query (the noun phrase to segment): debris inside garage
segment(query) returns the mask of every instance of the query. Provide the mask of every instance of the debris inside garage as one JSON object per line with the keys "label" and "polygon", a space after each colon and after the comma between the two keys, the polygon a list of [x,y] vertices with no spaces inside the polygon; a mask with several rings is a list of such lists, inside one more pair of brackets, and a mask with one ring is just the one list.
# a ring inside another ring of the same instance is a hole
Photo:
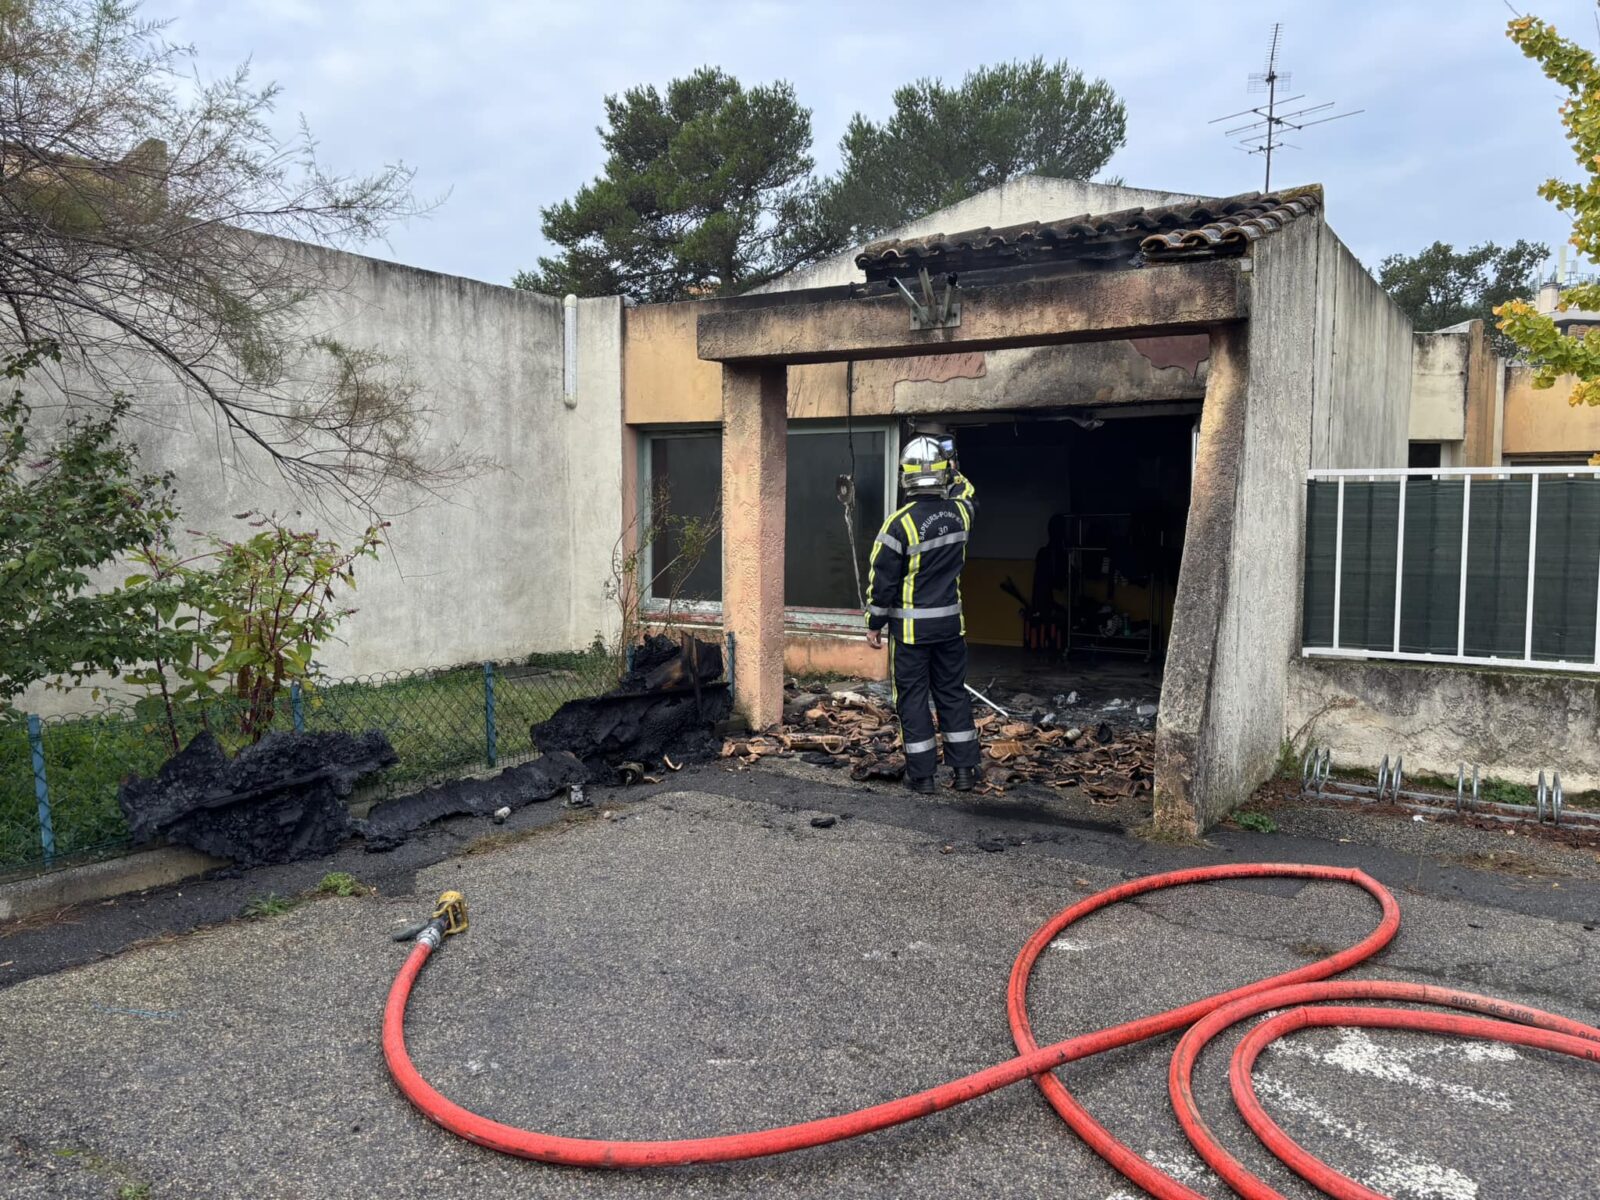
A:
{"label": "debris inside garage", "polygon": [[[1080,728],[1016,717],[1006,718],[990,710],[975,717],[983,747],[981,794],[1002,795],[1010,788],[1028,783],[1063,789],[1080,789],[1094,804],[1113,805],[1152,790],[1154,734],[1142,728],[1117,730],[1103,720]],[[864,691],[792,691],[785,705],[786,723],[761,735],[726,739],[720,756],[750,766],[767,757],[794,758],[819,766],[847,768],[853,780],[896,780],[904,775],[904,758],[899,749],[898,727],[891,705]]]}

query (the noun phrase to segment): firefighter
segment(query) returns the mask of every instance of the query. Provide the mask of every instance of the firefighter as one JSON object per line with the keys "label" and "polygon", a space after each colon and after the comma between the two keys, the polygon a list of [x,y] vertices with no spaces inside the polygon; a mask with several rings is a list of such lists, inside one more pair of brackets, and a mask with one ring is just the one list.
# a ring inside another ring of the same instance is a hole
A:
{"label": "firefighter", "polygon": [[934,792],[937,740],[929,705],[931,695],[956,790],[971,790],[977,783],[980,746],[966,687],[967,659],[959,580],[966,558],[966,545],[976,507],[973,486],[959,474],[951,439],[918,435],[907,444],[900,460],[900,484],[905,504],[887,518],[870,551],[867,620],[869,646],[882,648],[887,632],[894,699],[907,764],[906,777],[912,790],[925,795]]}

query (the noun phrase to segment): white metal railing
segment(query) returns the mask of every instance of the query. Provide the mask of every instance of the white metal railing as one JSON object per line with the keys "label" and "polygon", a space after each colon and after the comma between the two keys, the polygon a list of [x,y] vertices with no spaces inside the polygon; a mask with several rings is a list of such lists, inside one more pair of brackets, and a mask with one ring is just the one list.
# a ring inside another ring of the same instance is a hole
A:
{"label": "white metal railing", "polygon": [[[1305,643],[1303,656],[1385,659],[1600,673],[1600,565],[1597,570],[1594,653],[1588,660],[1534,658],[1534,626],[1540,480],[1549,478],[1600,479],[1600,467],[1536,466],[1362,469],[1328,469],[1308,471],[1308,481],[1329,481],[1337,483],[1331,640],[1327,645]],[[1470,655],[1466,653],[1469,559],[1473,482],[1529,478],[1529,519],[1524,628],[1521,655]],[[1461,480],[1462,500],[1455,654],[1401,650],[1401,626],[1406,534],[1407,482],[1419,479]],[[1340,644],[1343,593],[1346,481],[1398,483],[1392,644],[1387,648],[1350,647]],[[1308,555],[1311,535],[1308,522],[1307,537]]]}

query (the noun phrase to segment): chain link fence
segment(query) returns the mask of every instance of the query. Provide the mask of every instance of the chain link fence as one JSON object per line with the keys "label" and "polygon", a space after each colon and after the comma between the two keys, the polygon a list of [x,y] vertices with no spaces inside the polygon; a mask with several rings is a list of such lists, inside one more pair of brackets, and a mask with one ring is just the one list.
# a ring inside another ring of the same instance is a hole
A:
{"label": "chain link fence", "polygon": [[[562,654],[537,654],[517,663],[489,663],[322,680],[280,693],[270,722],[273,730],[385,732],[400,759],[376,784],[378,798],[487,768],[511,766],[536,756],[529,730],[568,700],[603,693],[617,682],[617,663],[606,653],[588,651]],[[209,728],[230,753],[242,748],[240,702],[222,696],[205,706],[187,705],[169,723],[159,702],[149,701],[72,716],[0,720],[0,875],[125,848],[128,834],[116,797],[121,781],[131,775],[149,776],[202,729]]]}

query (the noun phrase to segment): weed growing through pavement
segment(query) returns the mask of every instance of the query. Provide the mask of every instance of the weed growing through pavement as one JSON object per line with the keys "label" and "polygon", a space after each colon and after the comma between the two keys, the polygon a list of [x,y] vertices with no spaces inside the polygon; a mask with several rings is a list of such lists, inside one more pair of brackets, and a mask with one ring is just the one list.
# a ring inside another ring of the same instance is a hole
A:
{"label": "weed growing through pavement", "polygon": [[1302,757],[1292,740],[1285,738],[1281,741],[1275,772],[1278,777],[1287,779],[1299,778],[1302,772]]}
{"label": "weed growing through pavement", "polygon": [[316,894],[346,897],[371,894],[373,889],[347,872],[335,871],[324,875],[314,890]]}
{"label": "weed growing through pavement", "polygon": [[1277,833],[1278,827],[1274,819],[1268,814],[1258,811],[1247,811],[1234,814],[1233,821],[1242,828],[1253,832],[1264,833]]}
{"label": "weed growing through pavement", "polygon": [[117,1161],[83,1148],[67,1146],[54,1148],[51,1152],[57,1158],[76,1161],[89,1171],[95,1174],[123,1181],[115,1193],[117,1200],[150,1200],[152,1192],[150,1183],[137,1178],[132,1168]]}
{"label": "weed growing through pavement", "polygon": [[282,915],[297,906],[299,900],[274,893],[269,893],[263,896],[258,896],[252,899],[241,909],[240,916],[248,920],[256,920]]}

